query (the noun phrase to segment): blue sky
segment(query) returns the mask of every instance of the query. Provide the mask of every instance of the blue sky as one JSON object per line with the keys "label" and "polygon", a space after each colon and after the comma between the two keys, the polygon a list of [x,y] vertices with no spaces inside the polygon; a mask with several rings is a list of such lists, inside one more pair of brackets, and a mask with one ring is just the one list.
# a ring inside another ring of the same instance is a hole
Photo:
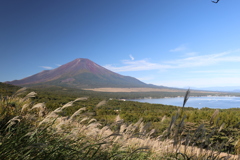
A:
{"label": "blue sky", "polygon": [[21,79],[47,69],[52,69],[78,58],[87,58],[104,67],[120,74],[134,77],[146,83],[175,87],[201,87],[224,86],[240,86],[240,23],[239,19],[240,15],[239,8],[240,4],[240,0],[221,0],[216,4],[208,0],[91,0],[43,0],[39,1],[25,0],[0,1],[0,82],[9,81],[17,79]]}

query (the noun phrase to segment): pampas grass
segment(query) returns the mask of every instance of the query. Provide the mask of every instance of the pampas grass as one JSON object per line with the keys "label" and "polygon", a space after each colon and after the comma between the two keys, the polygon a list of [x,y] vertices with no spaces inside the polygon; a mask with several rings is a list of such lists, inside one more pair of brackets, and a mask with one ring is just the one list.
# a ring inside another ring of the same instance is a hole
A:
{"label": "pampas grass", "polygon": [[97,122],[97,120],[93,118],[87,123],[89,124],[95,122]]}
{"label": "pampas grass", "polygon": [[82,97],[75,99],[74,102],[85,100],[86,100],[90,97]]}
{"label": "pampas grass", "polygon": [[14,125],[20,122],[21,121],[21,117],[20,116],[16,116],[14,117],[7,122],[6,125],[7,125],[6,129],[9,129]]}
{"label": "pampas grass", "polygon": [[37,93],[33,92],[31,92],[25,96],[22,100],[23,102],[30,98],[36,97]]}
{"label": "pampas grass", "polygon": [[217,108],[211,117],[210,122],[210,124],[213,124],[214,122],[215,117],[219,114],[219,110]]}
{"label": "pampas grass", "polygon": [[100,102],[96,105],[97,108],[102,106],[106,104],[107,102],[108,101],[104,100]]}
{"label": "pampas grass", "polygon": [[86,111],[86,107],[82,107],[84,108],[81,108],[74,113],[69,119],[70,119],[70,121],[74,119],[74,118],[78,116],[84,111]]}
{"label": "pampas grass", "polygon": [[[87,97],[82,97],[68,103],[52,111],[47,112],[47,107],[45,103],[39,103],[32,105],[30,100],[35,94],[32,93],[27,95],[27,99],[16,97],[26,90],[21,90],[12,97],[0,101],[0,106],[6,107],[7,102],[15,102],[19,108],[15,111],[2,112],[1,119],[8,119],[3,122],[4,126],[4,130],[0,129],[0,159],[87,159],[114,159],[118,160],[123,159],[149,159],[153,160],[158,159],[187,159],[191,160],[200,159],[234,159],[239,157],[228,154],[221,153],[221,149],[226,145],[232,142],[231,138],[226,142],[220,143],[214,147],[210,142],[210,138],[216,134],[221,132],[225,127],[224,122],[219,128],[215,127],[210,133],[207,133],[204,123],[190,133],[185,129],[185,121],[186,117],[183,109],[189,97],[190,89],[186,92],[182,109],[177,111],[173,116],[168,126],[164,132],[160,132],[151,127],[151,123],[145,123],[141,117],[137,123],[125,123],[118,114],[112,124],[104,125],[93,117],[87,116],[82,112],[87,111],[87,107],[80,108],[71,115],[64,117],[62,113],[65,109],[73,106],[76,101],[87,100]],[[212,124],[220,111],[215,111],[210,120]],[[106,101],[100,101],[96,107],[99,107],[107,103]],[[159,124],[167,123],[165,115]],[[118,126],[114,131],[110,128],[115,125]],[[236,146],[239,144],[236,141]],[[209,147],[203,147],[204,145]]]}
{"label": "pampas grass", "polygon": [[40,110],[44,110],[46,107],[45,103],[37,103],[39,104],[35,104],[31,109],[31,110],[36,109]]}
{"label": "pampas grass", "polygon": [[27,89],[28,88],[24,87],[20,89],[15,92],[12,96],[12,97],[16,97],[26,92]]}
{"label": "pampas grass", "polygon": [[27,109],[29,106],[29,104],[25,104],[22,106],[21,113],[22,113],[26,111],[27,111]]}

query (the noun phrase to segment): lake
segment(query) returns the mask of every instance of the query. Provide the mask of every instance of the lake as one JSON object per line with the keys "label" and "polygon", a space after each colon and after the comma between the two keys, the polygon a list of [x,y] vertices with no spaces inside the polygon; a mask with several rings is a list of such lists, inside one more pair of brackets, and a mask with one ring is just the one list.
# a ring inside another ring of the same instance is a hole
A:
{"label": "lake", "polygon": [[[230,108],[240,108],[240,97],[227,97],[229,96],[223,97],[212,96],[208,97],[190,97],[185,105],[185,107],[202,108],[206,107],[211,108],[227,109]],[[183,97],[177,97],[173,98],[169,98],[151,99],[132,99],[128,101],[132,101],[145,102],[155,104],[161,104],[177,106],[182,106],[183,104]]]}

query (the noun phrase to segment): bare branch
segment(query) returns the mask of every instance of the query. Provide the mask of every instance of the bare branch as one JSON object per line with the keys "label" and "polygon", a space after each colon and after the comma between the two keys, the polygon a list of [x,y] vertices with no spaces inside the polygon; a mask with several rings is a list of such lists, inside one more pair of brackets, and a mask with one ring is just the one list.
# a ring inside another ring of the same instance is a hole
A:
{"label": "bare branch", "polygon": [[213,3],[217,3],[221,0],[217,0],[216,1],[212,1]]}

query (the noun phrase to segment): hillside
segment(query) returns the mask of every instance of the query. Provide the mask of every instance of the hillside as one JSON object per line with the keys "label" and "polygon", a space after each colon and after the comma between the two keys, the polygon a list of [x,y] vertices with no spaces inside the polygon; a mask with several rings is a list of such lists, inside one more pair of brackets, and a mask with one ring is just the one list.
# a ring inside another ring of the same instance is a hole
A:
{"label": "hillside", "polygon": [[147,87],[151,86],[140,81],[135,78],[128,76],[124,76],[111,71],[99,65],[88,59],[78,58],[55,69],[50,70],[46,70],[31,76],[25,78],[20,80],[9,81],[5,83],[21,86],[28,86],[45,85],[70,87],[79,88],[91,88],[110,87],[127,88],[132,87],[130,88],[141,87]]}

